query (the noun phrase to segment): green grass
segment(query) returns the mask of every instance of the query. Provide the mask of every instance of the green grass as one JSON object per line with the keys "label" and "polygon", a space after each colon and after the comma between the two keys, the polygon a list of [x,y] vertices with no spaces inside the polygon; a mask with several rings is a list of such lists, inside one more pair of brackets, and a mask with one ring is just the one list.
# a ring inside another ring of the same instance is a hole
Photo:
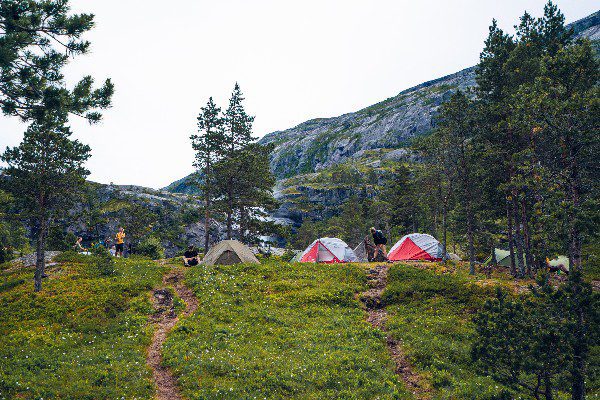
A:
{"label": "green grass", "polygon": [[186,282],[194,290],[200,301],[199,312],[178,325],[165,344],[165,361],[179,378],[179,382],[184,394],[191,399],[403,399],[412,397],[405,393],[393,372],[393,364],[387,352],[382,334],[365,322],[365,315],[354,295],[366,289],[366,275],[363,267],[348,265],[341,266],[269,263],[261,265],[244,265],[213,267],[202,266],[189,271]]}
{"label": "green grass", "polygon": [[50,278],[44,280],[42,293],[33,293],[33,271],[30,267],[0,273],[0,399],[121,399],[150,399],[154,392],[150,371],[146,367],[145,356],[151,333],[147,320],[153,309],[149,300],[149,290],[160,282],[164,270],[149,260],[118,260],[116,264],[117,276],[100,278],[93,274],[89,256],[64,256],[59,267],[51,269]]}
{"label": "green grass", "polygon": [[423,376],[433,390],[434,398],[445,399],[490,399],[499,394],[501,389],[492,379],[479,376],[473,369],[470,354],[470,350],[473,331],[471,317],[487,298],[493,295],[493,289],[480,287],[461,274],[444,274],[429,270],[418,269],[408,265],[396,264],[389,270],[389,282],[383,298],[390,316],[387,325],[392,335],[401,341],[404,350],[417,371]]}

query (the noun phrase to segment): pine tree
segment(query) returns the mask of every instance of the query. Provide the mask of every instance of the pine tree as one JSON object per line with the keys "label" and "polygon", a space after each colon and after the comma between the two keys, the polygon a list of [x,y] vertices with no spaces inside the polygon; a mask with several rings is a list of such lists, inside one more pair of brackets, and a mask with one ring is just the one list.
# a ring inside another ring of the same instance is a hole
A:
{"label": "pine tree", "polygon": [[[224,144],[220,150],[220,156],[229,162],[235,164],[236,159],[239,155],[239,151],[243,149],[255,140],[252,137],[252,124],[255,118],[247,114],[242,104],[244,99],[242,92],[237,81],[229,101],[229,105],[224,115],[225,139]],[[233,164],[230,168],[221,168],[220,173],[220,180],[226,183],[224,209],[225,209],[227,225],[227,238],[231,239],[233,235],[234,212],[236,211],[235,186],[240,184],[236,180],[242,177]]]}
{"label": "pine tree", "polygon": [[22,121],[43,120],[46,113],[72,113],[83,117],[92,123],[100,121],[101,115],[97,110],[109,107],[114,88],[109,79],[99,89],[93,89],[93,78],[87,75],[77,83],[73,89],[66,89],[62,70],[71,58],[88,52],[90,43],[81,39],[82,35],[93,27],[93,14],[69,14],[70,8],[67,0],[32,1],[4,0],[0,4],[0,106],[4,114],[19,117]]}
{"label": "pine tree", "polygon": [[460,208],[465,221],[471,274],[475,274],[475,250],[474,246],[475,224],[474,205],[475,189],[473,142],[476,128],[474,105],[461,91],[457,91],[448,102],[443,105],[440,113],[439,124],[432,137],[437,144],[435,151],[445,155],[444,159],[447,171],[446,176],[455,177],[454,192],[449,194],[456,198],[456,207]]}
{"label": "pine tree", "polygon": [[90,156],[90,148],[76,140],[70,140],[71,130],[65,126],[65,116],[48,115],[41,121],[36,121],[30,125],[20,146],[5,151],[1,158],[9,165],[5,173],[11,177],[11,190],[22,203],[26,212],[36,223],[37,240],[36,249],[37,260],[34,281],[34,291],[40,291],[45,268],[44,255],[46,237],[50,221],[64,211],[77,194],[76,188],[83,186],[85,177],[90,173],[82,166]]}
{"label": "pine tree", "polygon": [[8,164],[7,173],[11,178],[11,188],[25,204],[25,208],[36,222],[37,236],[37,257],[34,290],[41,291],[41,282],[45,267],[44,258],[45,242],[50,220],[78,191],[88,173],[82,165],[89,156],[89,147],[69,138],[71,133],[67,126],[69,114],[79,115],[93,124],[101,119],[100,110],[109,107],[114,88],[109,79],[99,89],[93,89],[93,78],[87,75],[71,89],[67,89],[62,70],[71,58],[88,52],[90,43],[81,39],[82,35],[93,27],[93,16],[89,14],[70,15],[68,0],[30,1],[7,0],[0,2],[0,107],[5,115],[15,116],[30,124],[21,145],[12,149],[7,149],[1,158]]}
{"label": "pine tree", "polygon": [[197,118],[197,123],[199,134],[195,134],[190,137],[192,141],[192,145],[196,153],[194,165],[198,171],[197,175],[201,182],[199,183],[205,202],[205,212],[204,219],[205,226],[204,247],[206,253],[208,251],[210,243],[210,225],[213,197],[212,183],[214,182],[213,175],[213,164],[218,161],[220,152],[225,144],[224,125],[224,120],[221,116],[221,109],[215,105],[211,96],[206,106],[201,108],[201,111]]}

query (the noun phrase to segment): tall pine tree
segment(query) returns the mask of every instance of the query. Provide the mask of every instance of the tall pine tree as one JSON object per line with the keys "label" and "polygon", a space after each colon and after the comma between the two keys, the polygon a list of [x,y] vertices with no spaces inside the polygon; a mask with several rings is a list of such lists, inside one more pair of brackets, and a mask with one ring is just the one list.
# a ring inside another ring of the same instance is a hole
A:
{"label": "tall pine tree", "polygon": [[212,206],[214,194],[212,187],[214,182],[213,175],[214,174],[213,165],[220,159],[225,142],[224,127],[224,119],[221,115],[221,109],[215,105],[211,96],[205,107],[202,107],[200,113],[197,118],[197,124],[199,133],[191,136],[192,145],[196,153],[194,165],[198,171],[196,175],[205,201],[205,208],[204,223],[205,227],[204,244],[205,253],[208,251],[210,243],[210,226]]}

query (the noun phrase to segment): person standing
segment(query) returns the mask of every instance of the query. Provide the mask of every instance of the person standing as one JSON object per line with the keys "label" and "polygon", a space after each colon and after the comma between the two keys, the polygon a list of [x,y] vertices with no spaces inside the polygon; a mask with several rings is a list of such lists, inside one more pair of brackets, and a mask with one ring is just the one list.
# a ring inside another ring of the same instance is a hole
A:
{"label": "person standing", "polygon": [[376,230],[375,227],[371,227],[370,229],[371,235],[372,233],[374,243],[376,247],[376,250],[382,253],[383,257],[387,258],[387,253],[386,249],[387,239],[381,230]]}
{"label": "person standing", "polygon": [[117,257],[121,257],[123,256],[124,246],[124,240],[126,236],[125,232],[123,227],[120,227],[115,237],[116,243],[116,255]]}

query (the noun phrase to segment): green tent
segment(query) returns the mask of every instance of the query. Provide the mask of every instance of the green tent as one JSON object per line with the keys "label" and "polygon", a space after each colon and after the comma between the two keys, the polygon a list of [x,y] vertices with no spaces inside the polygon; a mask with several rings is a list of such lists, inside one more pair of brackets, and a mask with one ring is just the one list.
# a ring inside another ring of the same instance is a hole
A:
{"label": "green tent", "polygon": [[[511,263],[510,260],[510,251],[496,248],[495,249],[494,248],[497,265],[501,266],[510,267]],[[491,255],[484,261],[484,265],[489,265],[492,261],[492,257]],[[515,256],[515,261],[517,261],[516,258],[516,253]]]}
{"label": "green tent", "polygon": [[570,265],[569,260],[567,256],[560,256],[560,255],[555,258],[549,261],[548,264],[551,267],[555,267],[560,269],[564,269],[569,272]]}
{"label": "green tent", "polygon": [[[501,266],[510,267],[510,252],[507,250],[498,249],[494,249],[497,262],[497,265]],[[548,266],[554,267],[568,271],[570,266],[569,262],[568,257],[564,256],[558,256],[548,262]],[[492,260],[491,254],[484,262],[484,266],[490,264]]]}

